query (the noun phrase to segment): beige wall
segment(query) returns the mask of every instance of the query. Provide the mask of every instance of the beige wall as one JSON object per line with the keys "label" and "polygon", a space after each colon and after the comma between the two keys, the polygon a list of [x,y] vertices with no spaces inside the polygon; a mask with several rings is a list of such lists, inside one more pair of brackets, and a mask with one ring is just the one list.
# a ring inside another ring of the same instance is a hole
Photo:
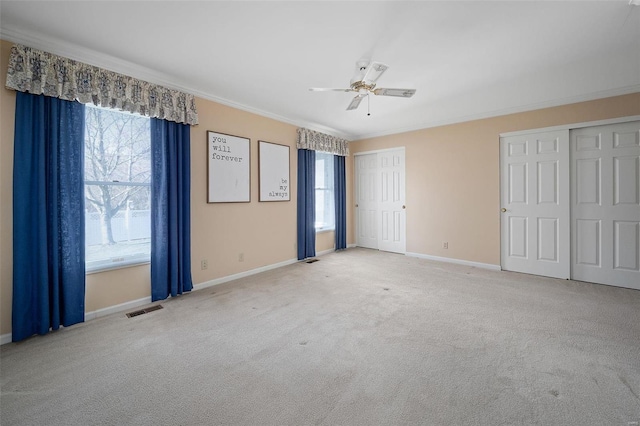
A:
{"label": "beige wall", "polygon": [[[200,124],[191,129],[191,156],[192,272],[194,285],[218,278],[297,258],[296,225],[297,158],[295,144],[297,127],[201,99],[196,99]],[[206,134],[209,130],[251,138],[251,202],[208,204],[206,197],[207,168],[206,155]],[[13,134],[15,111],[15,92],[5,89],[4,84],[0,91],[1,138],[0,143],[0,193],[2,201],[0,209],[0,334],[11,333],[12,261],[12,204]],[[144,265],[87,275],[86,311],[89,312],[150,296],[149,265]],[[290,146],[291,202],[258,202],[258,139]],[[0,76],[4,82],[11,43],[2,41],[0,45]],[[320,251],[331,249],[334,245],[332,232],[318,234],[316,249]],[[208,270],[200,270],[201,259],[208,259]],[[239,261],[239,253],[244,253],[244,262]]]}
{"label": "beige wall", "polygon": [[13,162],[13,143],[15,108],[15,93],[4,88],[10,44],[1,40],[0,47],[0,79],[3,83],[0,92],[0,226],[0,334],[10,333],[11,317],[12,275],[12,247],[13,243],[12,236],[12,184]]}
{"label": "beige wall", "polygon": [[[627,95],[444,126],[358,141],[351,143],[351,153],[405,146],[406,153],[407,252],[458,259],[495,265],[500,265],[499,133],[508,132],[636,115],[640,115],[640,93]],[[442,249],[442,242],[449,242],[449,249]],[[350,226],[352,241],[354,236],[354,226]],[[350,198],[349,206],[355,205]]]}
{"label": "beige wall", "polygon": [[[195,284],[296,258],[296,181],[295,126],[290,125],[201,99],[197,99],[200,122],[191,132],[192,178],[191,206],[192,212],[192,272]],[[401,146],[406,146],[407,170],[407,251],[499,265],[499,133],[640,114],[640,93],[434,128],[354,142],[350,145],[352,153]],[[251,203],[211,204],[206,203],[206,130],[251,138]],[[13,130],[15,114],[15,93],[2,87],[0,93],[0,315],[0,335],[11,332],[12,260],[12,210]],[[145,265],[87,275],[86,311],[89,312],[150,296],[149,267]],[[258,203],[257,148],[258,139],[291,146],[291,202]],[[348,243],[354,243],[353,190],[353,155],[346,162],[347,183]],[[4,80],[11,43],[2,41],[0,45],[0,76]],[[333,232],[317,234],[316,250],[323,251],[333,247]],[[202,258],[210,262],[207,270],[199,269]],[[444,241],[450,242],[448,251],[440,248]],[[239,261],[239,253],[244,253],[244,262]]]}

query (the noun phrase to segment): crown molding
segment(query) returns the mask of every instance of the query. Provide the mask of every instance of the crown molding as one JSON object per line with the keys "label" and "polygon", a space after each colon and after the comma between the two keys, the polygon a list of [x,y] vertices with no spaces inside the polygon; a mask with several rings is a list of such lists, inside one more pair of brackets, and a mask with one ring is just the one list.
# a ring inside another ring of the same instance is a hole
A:
{"label": "crown molding", "polygon": [[379,137],[437,127],[465,122],[530,111],[589,101],[640,92],[640,84],[580,95],[570,97],[558,98],[553,100],[536,103],[527,104],[475,114],[457,117],[452,119],[431,121],[427,121],[417,125],[400,128],[395,128],[382,132],[354,135],[352,137],[354,141]]}
{"label": "crown molding", "polygon": [[631,122],[640,120],[640,115],[635,115],[633,116],[626,116],[594,121],[571,123],[549,127],[528,129],[504,133],[500,133],[500,138],[506,137],[528,135],[535,133],[546,132],[551,132],[580,129],[587,127],[592,127],[623,123]]}
{"label": "crown molding", "polygon": [[197,97],[284,123],[317,131],[348,140],[353,136],[332,128],[315,123],[283,116],[246,105],[207,93],[181,83],[179,78],[153,70],[147,67],[89,49],[51,37],[33,32],[25,32],[6,24],[0,30],[0,39],[27,46],[105,69],[169,88],[191,94]]}
{"label": "crown molding", "polygon": [[58,39],[34,33],[27,33],[5,25],[0,31],[0,37],[5,40],[27,46],[78,61],[143,80],[177,90],[192,93],[188,88],[175,83],[175,79],[146,67],[86,48],[61,41]]}
{"label": "crown molding", "polygon": [[106,69],[170,88],[191,94],[197,97],[260,116],[284,123],[317,131],[341,138],[353,141],[402,133],[482,119],[581,102],[640,92],[640,84],[569,97],[559,98],[548,101],[527,104],[496,110],[456,117],[451,119],[425,121],[412,126],[393,128],[380,132],[358,134],[348,133],[313,122],[284,116],[256,108],[195,89],[185,84],[177,77],[161,73],[150,68],[57,39],[33,32],[24,32],[11,26],[4,25],[0,30],[0,39],[28,46]]}

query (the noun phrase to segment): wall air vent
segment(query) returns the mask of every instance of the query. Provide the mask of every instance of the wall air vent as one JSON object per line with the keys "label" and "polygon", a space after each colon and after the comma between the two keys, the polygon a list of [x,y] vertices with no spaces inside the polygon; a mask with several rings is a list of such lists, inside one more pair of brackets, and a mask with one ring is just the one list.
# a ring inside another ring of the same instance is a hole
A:
{"label": "wall air vent", "polygon": [[143,309],[131,312],[126,314],[127,317],[130,318],[142,315],[151,312],[161,309],[163,309],[162,305],[155,305],[150,307]]}

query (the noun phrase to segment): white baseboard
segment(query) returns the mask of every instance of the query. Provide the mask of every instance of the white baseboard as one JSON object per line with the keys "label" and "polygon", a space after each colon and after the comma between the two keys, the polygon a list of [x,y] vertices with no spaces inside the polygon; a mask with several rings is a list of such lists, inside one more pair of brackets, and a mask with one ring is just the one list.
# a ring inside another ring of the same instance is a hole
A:
{"label": "white baseboard", "polygon": [[126,302],[121,304],[115,305],[89,312],[85,313],[85,321],[87,321],[119,312],[131,310],[141,306],[150,304],[152,303],[150,295],[148,297]]}
{"label": "white baseboard", "polygon": [[211,280],[198,284],[194,285],[193,290],[199,290],[231,281],[253,275],[280,267],[290,265],[299,261],[296,259],[290,259],[285,261],[274,264],[268,265],[250,270],[227,276]]}
{"label": "white baseboard", "polygon": [[348,243],[347,248],[353,248],[357,246],[355,243],[351,243],[353,244],[349,244]]}
{"label": "white baseboard", "polygon": [[316,253],[316,257],[335,252],[335,248],[331,248],[331,249],[326,250]]}
{"label": "white baseboard", "polygon": [[0,335],[0,345],[2,345],[13,342],[12,341],[12,333],[8,333],[6,334]]}
{"label": "white baseboard", "polygon": [[[231,281],[260,273],[299,262],[297,259],[291,259],[274,264],[268,265],[250,270],[227,276],[208,281],[195,285],[194,286],[194,290],[199,290]],[[333,248],[316,253],[316,257],[335,252],[335,248]]]}
{"label": "white baseboard", "polygon": [[[298,259],[292,259],[275,264],[269,265],[251,270],[228,276],[208,281],[194,285],[193,290],[199,290],[226,282],[252,275],[291,264],[296,263]],[[152,303],[150,295],[147,297],[135,300],[85,313],[85,322],[108,315],[120,312],[131,310],[141,306],[147,305]],[[0,345],[12,342],[12,334],[8,333],[0,336]]]}
{"label": "white baseboard", "polygon": [[[85,313],[84,320],[86,322],[101,317],[120,312],[131,310],[140,306],[146,305],[151,303],[151,296],[139,299],[108,307]],[[8,333],[0,336],[0,346],[12,342],[12,333]]]}
{"label": "white baseboard", "polygon": [[[290,259],[285,261],[257,268],[239,273],[219,278],[194,285],[193,290],[196,291],[238,279],[281,267],[296,263],[298,259]],[[85,322],[94,319],[119,312],[131,310],[138,307],[150,304],[151,302],[151,296],[139,299],[108,307],[85,313]],[[0,345],[12,342],[12,334],[8,333],[0,336]],[[316,256],[321,256],[327,254],[332,253],[336,250],[334,248],[318,252]]]}
{"label": "white baseboard", "polygon": [[458,264],[486,269],[501,271],[501,265],[489,264],[463,260],[459,259],[435,256],[418,253],[406,252],[405,255],[407,256],[425,259],[443,262]]}

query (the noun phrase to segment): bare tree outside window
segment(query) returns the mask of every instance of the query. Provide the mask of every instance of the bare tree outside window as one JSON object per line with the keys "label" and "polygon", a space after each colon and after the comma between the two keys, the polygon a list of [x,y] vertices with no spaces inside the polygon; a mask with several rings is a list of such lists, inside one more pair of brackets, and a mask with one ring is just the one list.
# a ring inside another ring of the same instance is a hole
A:
{"label": "bare tree outside window", "polygon": [[[150,122],[148,118],[115,110],[87,106],[85,116],[85,191],[87,215],[87,259],[91,257],[91,252],[99,251],[103,257],[109,256],[124,260],[126,253],[119,253],[119,246],[131,246],[131,241],[149,240],[150,143]],[[95,216],[99,216],[99,243],[97,237]],[[146,215],[146,220],[133,220],[132,211],[139,217]]]}

